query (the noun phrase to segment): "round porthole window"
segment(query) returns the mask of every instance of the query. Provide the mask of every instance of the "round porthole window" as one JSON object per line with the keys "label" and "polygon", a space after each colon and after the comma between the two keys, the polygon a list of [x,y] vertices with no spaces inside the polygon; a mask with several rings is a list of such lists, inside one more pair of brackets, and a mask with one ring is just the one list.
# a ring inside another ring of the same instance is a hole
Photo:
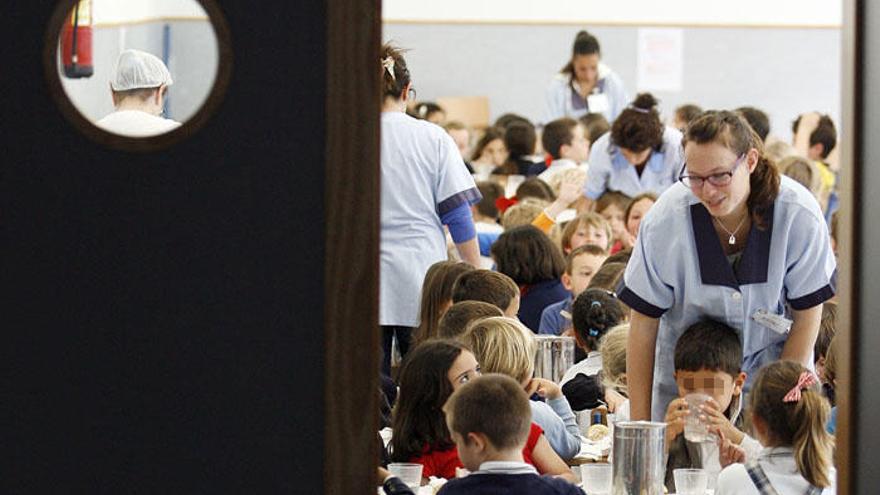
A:
{"label": "round porthole window", "polygon": [[64,0],[58,6],[50,23],[44,57],[49,88],[66,118],[89,137],[114,148],[135,151],[148,151],[164,148],[194,133],[207,121],[222,99],[230,77],[232,60],[228,28],[221,12],[213,0]]}

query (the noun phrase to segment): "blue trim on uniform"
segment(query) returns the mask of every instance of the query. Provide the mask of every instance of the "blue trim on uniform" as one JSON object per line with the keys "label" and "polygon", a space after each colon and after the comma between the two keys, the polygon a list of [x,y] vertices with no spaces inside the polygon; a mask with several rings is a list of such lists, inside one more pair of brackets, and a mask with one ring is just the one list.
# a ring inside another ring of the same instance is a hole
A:
{"label": "blue trim on uniform", "polygon": [[472,214],[467,204],[462,204],[457,207],[449,211],[441,217],[441,222],[448,227],[451,236],[454,242],[458,244],[468,241],[476,237],[476,232]]}
{"label": "blue trim on uniform", "polygon": [[621,301],[636,311],[652,318],[659,318],[667,311],[647,302],[630,289],[624,285],[618,292],[617,297]]}
{"label": "blue trim on uniform", "polygon": [[457,193],[445,199],[438,204],[437,209],[438,213],[441,217],[450,211],[464,204],[471,205],[478,203],[482,199],[482,195],[476,187],[473,187]]}
{"label": "blue trim on uniform", "polygon": [[[690,206],[693,233],[697,251],[702,284],[726,286],[738,290],[743,285],[766,283],[768,276],[770,249],[772,237],[772,223],[765,229],[759,229],[756,225],[751,226],[746,244],[735,273],[727,258],[712,222],[712,217],[702,203],[697,203]],[[767,211],[767,218],[773,218],[773,205]]]}
{"label": "blue trim on uniform", "polygon": [[794,310],[805,310],[819,305],[831,299],[836,294],[831,284],[829,284],[812,293],[798,298],[788,300],[789,303]]}

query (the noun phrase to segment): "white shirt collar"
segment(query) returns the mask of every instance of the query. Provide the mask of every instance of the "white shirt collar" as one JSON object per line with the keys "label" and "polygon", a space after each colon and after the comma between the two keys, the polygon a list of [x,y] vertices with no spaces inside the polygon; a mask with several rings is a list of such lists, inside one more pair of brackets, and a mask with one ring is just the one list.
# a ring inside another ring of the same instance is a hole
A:
{"label": "white shirt collar", "polygon": [[523,462],[517,461],[486,461],[481,464],[478,471],[472,474],[538,474],[537,470],[533,466]]}

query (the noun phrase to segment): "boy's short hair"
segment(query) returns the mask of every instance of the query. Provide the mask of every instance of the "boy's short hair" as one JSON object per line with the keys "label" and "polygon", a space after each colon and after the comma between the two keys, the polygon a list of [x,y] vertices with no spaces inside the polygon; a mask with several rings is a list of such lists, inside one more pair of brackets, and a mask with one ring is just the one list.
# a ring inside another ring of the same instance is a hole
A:
{"label": "boy's short hair", "polygon": [[687,124],[698,117],[703,111],[703,109],[697,105],[692,103],[690,104],[685,104],[678,106],[675,110],[675,115],[677,119]]}
{"label": "boy's short hair", "polygon": [[519,295],[519,288],[510,277],[501,273],[484,269],[479,269],[465,272],[457,278],[452,289],[452,302],[457,303],[463,301],[480,301],[494,305],[503,311],[509,307],[513,299]]}
{"label": "boy's short hair", "polygon": [[495,449],[502,450],[520,449],[525,444],[531,429],[531,408],[524,389],[510,377],[499,374],[487,374],[463,385],[450,396],[443,409],[450,418],[449,424],[450,430],[466,439],[469,433],[482,433]]}
{"label": "boy's short hair", "polygon": [[562,233],[561,244],[563,251],[571,248],[571,239],[580,226],[591,226],[597,229],[605,230],[609,244],[607,248],[611,246],[613,235],[612,226],[602,216],[597,213],[591,212],[587,212],[579,215],[568,223]]}
{"label": "boy's short hair", "polygon": [[531,224],[544,210],[546,206],[546,202],[533,198],[527,198],[521,201],[506,210],[502,216],[501,220],[501,224],[505,231],[517,227]]}
{"label": "boy's short hair", "polygon": [[613,205],[617,206],[622,212],[625,212],[631,202],[631,198],[627,195],[619,191],[606,191],[596,200],[595,211],[598,213],[603,211],[610,206]]}
{"label": "boy's short hair", "polygon": [[478,212],[484,216],[496,219],[499,217],[499,211],[496,205],[496,200],[504,196],[504,188],[496,182],[492,181],[480,181],[476,183],[478,189],[483,198],[475,205]]}
{"label": "boy's short hair", "polygon": [[595,142],[601,136],[610,131],[611,126],[603,114],[599,113],[588,113],[579,118],[580,123],[585,129],[585,136],[591,144]]}
{"label": "boy's short hair", "polygon": [[530,155],[534,153],[537,137],[534,125],[527,121],[522,121],[516,120],[510,124],[505,128],[504,141],[509,153],[511,159],[516,159],[521,157]]}
{"label": "boy's short hair", "polygon": [[823,150],[821,156],[824,160],[835,147],[837,143],[837,132],[833,120],[827,115],[822,115],[815,130],[810,134],[809,143],[811,147],[817,144],[823,144]]}
{"label": "boy's short hair", "polygon": [[611,255],[607,258],[603,264],[614,263],[622,263],[625,265],[628,263],[632,255],[632,248],[625,248]]}
{"label": "boy's short hair", "polygon": [[473,322],[458,340],[472,350],[483,371],[490,373],[501,373],[513,378],[519,383],[523,383],[532,377],[535,365],[534,361],[537,350],[537,345],[532,332],[516,319],[505,317],[490,317]]}
{"label": "boy's short hair", "polygon": [[777,167],[782,174],[788,176],[808,189],[812,194],[817,195],[821,189],[822,183],[819,169],[815,162],[804,157],[800,156],[789,156],[784,158],[779,162]]}
{"label": "boy's short hair", "polygon": [[760,137],[762,141],[766,141],[768,135],[770,130],[770,122],[766,113],[757,108],[749,106],[745,106],[736,109],[736,112],[740,113],[746,120],[750,126],[756,133]]}
{"label": "boy's short hair", "polygon": [[693,324],[680,336],[676,344],[674,354],[674,366],[676,371],[689,371],[694,372],[702,370],[721,371],[735,377],[741,372],[743,357],[743,348],[737,331],[723,323],[712,320],[704,320]]}
{"label": "boy's short hair", "polygon": [[515,196],[521,201],[530,198],[551,202],[556,199],[556,194],[550,185],[546,182],[536,177],[531,177],[524,180],[516,189]]}
{"label": "boy's short hair", "polygon": [[601,247],[590,244],[583,245],[571,251],[566,258],[565,273],[571,275],[575,258],[581,255],[586,254],[604,257],[608,254],[606,250]]}
{"label": "boy's short hair", "polygon": [[837,309],[838,311],[837,303],[831,302],[825,302],[822,309],[822,313],[819,331],[814,347],[814,359],[817,360],[821,357],[827,357],[829,347],[836,334]]}
{"label": "boy's short hair", "polygon": [[560,151],[562,145],[571,145],[575,136],[574,132],[579,123],[571,118],[565,117],[548,122],[544,127],[542,135],[542,145],[545,152],[549,154],[555,159],[561,158]]}
{"label": "boy's short hair", "polygon": [[437,335],[439,338],[454,339],[463,334],[469,324],[472,322],[486,317],[503,316],[503,311],[498,307],[492,304],[481,301],[472,301],[468,300],[455,303],[449,307],[440,319],[438,324]]}

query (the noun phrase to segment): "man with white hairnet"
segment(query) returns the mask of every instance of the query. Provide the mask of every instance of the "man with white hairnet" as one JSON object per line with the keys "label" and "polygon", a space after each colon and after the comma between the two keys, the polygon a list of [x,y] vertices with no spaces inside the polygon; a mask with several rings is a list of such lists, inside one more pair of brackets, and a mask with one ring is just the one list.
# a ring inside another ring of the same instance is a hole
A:
{"label": "man with white hairnet", "polygon": [[173,83],[169,70],[161,60],[153,55],[142,51],[130,49],[122,52],[118,58],[115,78],[110,83],[113,101],[116,110],[98,121],[95,125],[109,132],[134,137],[146,137],[166,133],[180,126],[179,122],[161,117],[167,88]]}

